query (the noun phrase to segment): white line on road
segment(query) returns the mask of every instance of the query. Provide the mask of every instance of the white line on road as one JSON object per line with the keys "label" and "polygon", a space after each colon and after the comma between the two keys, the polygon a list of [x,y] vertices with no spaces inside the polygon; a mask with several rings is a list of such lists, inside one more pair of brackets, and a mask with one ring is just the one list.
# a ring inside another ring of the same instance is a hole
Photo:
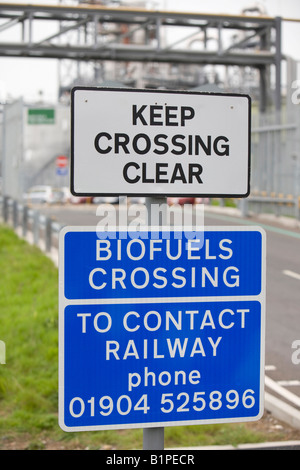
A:
{"label": "white line on road", "polygon": [[300,380],[281,380],[276,382],[278,383],[278,384],[282,386],[290,387],[295,386],[300,386]]}
{"label": "white line on road", "polygon": [[294,272],[289,270],[283,270],[283,274],[284,274],[295,279],[300,280],[300,274]]}
{"label": "white line on road", "polygon": [[265,377],[265,383],[266,387],[268,387],[272,390],[280,395],[291,403],[292,403],[298,407],[300,407],[300,397],[287,390],[273,380],[266,376]]}
{"label": "white line on road", "polygon": [[272,371],[276,370],[276,366],[274,365],[265,365],[265,371]]}

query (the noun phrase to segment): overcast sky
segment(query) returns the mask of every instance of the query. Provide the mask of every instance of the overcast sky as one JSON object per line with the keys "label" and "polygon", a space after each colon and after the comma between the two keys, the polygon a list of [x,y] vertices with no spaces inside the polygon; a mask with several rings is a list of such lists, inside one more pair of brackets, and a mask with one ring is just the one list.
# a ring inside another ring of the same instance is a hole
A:
{"label": "overcast sky", "polygon": [[[0,101],[9,96],[13,98],[24,96],[27,101],[36,101],[39,96],[39,92],[42,91],[44,100],[55,102],[57,98],[58,74],[57,61],[52,59],[42,59],[0,58]],[[267,15],[274,16],[280,16],[284,18],[296,18],[300,19],[300,0],[265,0],[259,1],[243,0],[157,0],[154,3],[156,8],[174,11],[182,11],[210,13],[240,14],[244,8],[251,6],[255,4],[259,4],[265,8]],[[300,61],[300,23],[283,22],[283,52]],[[31,0],[17,0],[16,2],[10,1],[10,3],[22,3],[55,5],[60,3],[59,0],[47,0],[43,1]],[[76,3],[71,1],[61,2],[72,5]]]}

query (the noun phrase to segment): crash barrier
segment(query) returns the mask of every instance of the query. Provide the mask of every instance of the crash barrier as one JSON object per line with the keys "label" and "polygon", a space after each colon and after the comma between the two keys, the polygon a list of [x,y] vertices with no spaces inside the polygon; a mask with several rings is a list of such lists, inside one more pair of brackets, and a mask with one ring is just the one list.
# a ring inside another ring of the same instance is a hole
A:
{"label": "crash barrier", "polygon": [[58,235],[63,226],[51,218],[39,212],[39,210],[32,208],[27,205],[6,196],[0,196],[0,216],[3,222],[9,225],[22,237],[31,243],[37,246],[57,263],[57,258],[56,254],[58,249]]}

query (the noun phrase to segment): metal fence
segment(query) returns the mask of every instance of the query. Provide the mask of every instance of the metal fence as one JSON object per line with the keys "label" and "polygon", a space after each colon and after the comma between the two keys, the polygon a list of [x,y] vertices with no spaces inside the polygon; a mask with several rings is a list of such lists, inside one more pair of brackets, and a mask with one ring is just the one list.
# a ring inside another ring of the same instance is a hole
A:
{"label": "metal fence", "polygon": [[4,223],[10,225],[18,234],[20,236],[28,241],[28,242],[37,246],[57,264],[58,262],[58,235],[63,226],[55,221],[51,218],[46,216],[38,211],[7,196],[0,196],[0,216]]}
{"label": "metal fence", "polygon": [[259,115],[254,117],[252,125],[251,148],[251,193],[249,197],[243,205],[245,216],[250,210],[257,213],[266,212],[271,212],[277,215],[285,215],[294,217],[299,219],[300,213],[300,112],[295,108],[295,112],[292,115],[283,117],[275,113],[271,115]]}
{"label": "metal fence", "polygon": [[260,192],[253,192],[248,199],[240,202],[240,207],[242,211],[243,216],[247,216],[251,211],[257,214],[266,213],[271,213],[277,216],[286,216],[293,217],[297,220],[300,220],[300,196],[295,196],[291,194],[284,195],[283,193],[279,193],[271,192],[269,196],[265,190]]}

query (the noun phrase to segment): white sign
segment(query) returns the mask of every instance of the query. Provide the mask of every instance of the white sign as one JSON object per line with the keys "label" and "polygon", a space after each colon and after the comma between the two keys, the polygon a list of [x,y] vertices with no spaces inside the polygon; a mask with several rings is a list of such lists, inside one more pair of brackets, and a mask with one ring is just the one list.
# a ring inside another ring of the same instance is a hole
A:
{"label": "white sign", "polygon": [[72,89],[72,140],[71,163],[71,192],[75,195],[149,195],[182,196],[189,195],[246,197],[249,193],[250,153],[250,97],[245,95],[123,89],[93,88],[79,88]]}

